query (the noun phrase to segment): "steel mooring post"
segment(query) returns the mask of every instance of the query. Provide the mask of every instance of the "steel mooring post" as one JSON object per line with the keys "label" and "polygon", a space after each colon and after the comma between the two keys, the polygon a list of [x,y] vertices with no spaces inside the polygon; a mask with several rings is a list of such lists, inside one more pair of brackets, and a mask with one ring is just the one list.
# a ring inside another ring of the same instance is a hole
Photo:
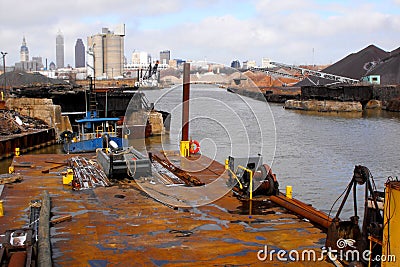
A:
{"label": "steel mooring post", "polygon": [[189,138],[189,110],[190,88],[190,63],[184,63],[183,76],[183,87],[182,110],[182,136],[180,144],[180,156],[185,157],[189,156],[190,143]]}

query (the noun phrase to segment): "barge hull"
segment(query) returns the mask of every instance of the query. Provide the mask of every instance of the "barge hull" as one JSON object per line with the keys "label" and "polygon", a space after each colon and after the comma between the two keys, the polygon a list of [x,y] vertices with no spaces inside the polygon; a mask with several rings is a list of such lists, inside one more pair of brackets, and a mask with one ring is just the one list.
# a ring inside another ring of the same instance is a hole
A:
{"label": "barge hull", "polygon": [[25,153],[32,150],[51,145],[56,143],[56,136],[55,129],[51,128],[52,129],[41,130],[7,136],[0,137],[0,159],[6,158],[15,155],[15,149],[19,147],[20,153]]}

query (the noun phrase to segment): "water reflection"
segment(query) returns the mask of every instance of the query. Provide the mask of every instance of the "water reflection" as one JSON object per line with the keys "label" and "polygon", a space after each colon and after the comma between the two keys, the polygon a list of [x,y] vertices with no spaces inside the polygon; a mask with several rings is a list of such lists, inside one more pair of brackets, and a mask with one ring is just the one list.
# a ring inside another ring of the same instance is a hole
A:
{"label": "water reflection", "polygon": [[[35,150],[28,152],[30,154],[62,154],[64,153],[61,144],[57,144],[49,146],[48,146]],[[0,174],[7,173],[8,173],[8,167],[11,165],[12,161],[12,156],[11,158],[7,158],[2,160],[0,160]]]}

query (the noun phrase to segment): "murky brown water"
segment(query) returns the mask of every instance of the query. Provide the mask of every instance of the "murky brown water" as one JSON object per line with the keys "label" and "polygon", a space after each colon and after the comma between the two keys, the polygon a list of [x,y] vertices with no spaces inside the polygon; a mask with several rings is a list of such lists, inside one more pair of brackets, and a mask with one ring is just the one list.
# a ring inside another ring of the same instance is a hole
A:
{"label": "murky brown water", "polygon": [[[213,119],[194,120],[190,127],[193,138],[200,140],[207,138],[213,140],[217,148],[216,154],[211,141],[202,146],[202,152],[221,162],[232,152],[238,153],[231,145],[239,147],[238,154],[248,154],[246,144],[241,143],[245,138],[241,138],[242,132],[238,124],[245,124],[251,145],[250,154],[261,152],[266,163],[272,163],[272,168],[279,181],[281,190],[285,191],[286,184],[293,186],[293,196],[322,210],[328,212],[336,198],[341,194],[351,180],[355,165],[363,165],[369,168],[375,180],[378,190],[383,190],[385,182],[389,176],[400,176],[400,143],[399,139],[400,127],[400,113],[381,111],[367,111],[361,114],[314,113],[286,110],[279,104],[269,103],[271,115],[263,102],[245,98],[247,103],[252,107],[259,119],[263,120],[261,123],[262,141],[259,137],[260,132],[249,109],[238,96],[216,88],[210,89],[201,88],[191,91],[191,98],[210,97],[229,104],[233,111],[245,114],[240,116],[242,121],[235,120],[230,116],[211,116]],[[156,108],[171,112],[181,100],[180,90],[175,90],[158,99],[164,92],[153,91],[145,93],[149,99],[156,102]],[[201,102],[201,107],[191,107],[190,113],[192,118],[200,114],[211,114],[221,112],[221,107],[215,105],[214,100]],[[170,141],[173,145],[165,145],[166,148],[178,149],[179,131],[170,134]],[[177,108],[178,112],[171,117],[177,121],[171,123],[179,129],[180,121],[180,108]],[[350,215],[353,206],[347,205],[343,211],[343,215]],[[359,203],[362,204],[363,194],[359,194]],[[228,113],[230,108],[223,108],[222,112]],[[276,136],[270,128],[276,126]],[[275,153],[271,153],[275,142],[276,148]],[[360,187],[360,191],[365,189]]]}
{"label": "murky brown water", "polygon": [[[341,194],[351,179],[354,167],[360,164],[368,167],[374,177],[378,189],[383,190],[384,183],[389,176],[398,176],[400,172],[400,143],[399,139],[400,127],[400,113],[380,111],[369,111],[362,114],[346,114],[310,113],[286,110],[280,104],[266,104],[262,102],[238,96],[217,88],[192,86],[191,99],[195,99],[190,108],[192,121],[190,127],[190,136],[200,141],[202,153],[221,162],[229,155],[243,156],[261,153],[264,157],[264,161],[270,164],[279,181],[281,190],[285,191],[285,185],[293,185],[293,196],[327,212],[336,198]],[[172,112],[171,133],[167,136],[150,138],[146,143],[147,148],[178,149],[181,122],[180,111],[181,91],[177,89],[170,91],[165,90],[159,91],[149,91],[145,93],[151,102],[156,102],[156,109]],[[60,153],[60,146],[54,146],[33,153]],[[0,162],[0,172],[6,172],[11,159]],[[351,206],[345,208],[344,213],[350,214]]]}

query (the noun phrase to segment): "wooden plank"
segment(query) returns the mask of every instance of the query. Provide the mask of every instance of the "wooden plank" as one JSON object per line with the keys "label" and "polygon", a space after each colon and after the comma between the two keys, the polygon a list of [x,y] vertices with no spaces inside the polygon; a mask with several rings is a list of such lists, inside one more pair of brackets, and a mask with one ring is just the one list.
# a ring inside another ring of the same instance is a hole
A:
{"label": "wooden plank", "polygon": [[51,252],[50,239],[50,226],[49,221],[51,205],[49,195],[47,191],[44,191],[43,194],[42,204],[40,212],[39,222],[38,239],[38,267],[45,267],[52,266]]}
{"label": "wooden plank", "polygon": [[57,224],[62,222],[71,220],[72,219],[72,215],[64,215],[66,216],[62,216],[51,220],[50,222],[52,225]]}

